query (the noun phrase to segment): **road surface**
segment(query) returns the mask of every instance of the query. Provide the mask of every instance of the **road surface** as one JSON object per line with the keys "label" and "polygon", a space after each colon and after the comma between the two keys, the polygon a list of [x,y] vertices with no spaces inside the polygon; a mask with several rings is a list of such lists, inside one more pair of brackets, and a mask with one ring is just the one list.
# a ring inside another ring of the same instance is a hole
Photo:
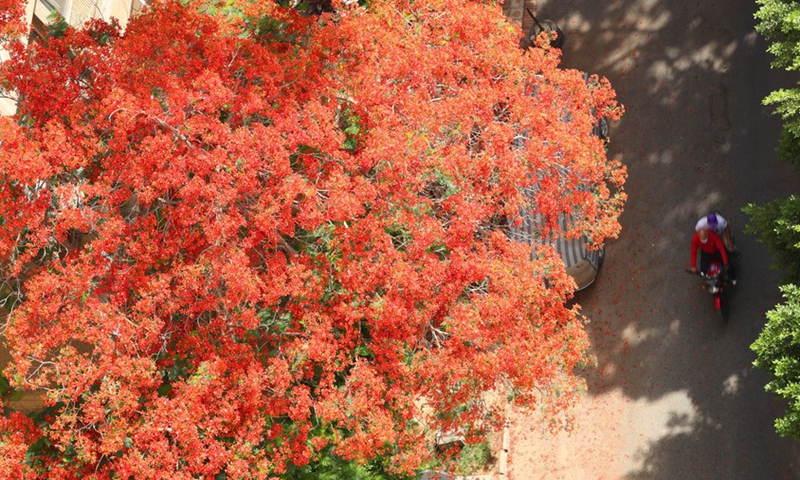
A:
{"label": "road surface", "polygon": [[[572,433],[548,434],[536,418],[517,417],[511,430],[510,477],[515,479],[636,480],[762,480],[800,478],[800,445],[776,436],[772,421],[783,411],[780,401],[762,390],[768,374],[752,367],[753,354],[749,349],[765,322],[764,313],[779,300],[779,273],[770,269],[767,249],[742,230],[747,220],[740,207],[800,191],[799,175],[788,165],[778,161],[774,152],[780,124],[760,102],[770,91],[792,82],[783,73],[770,70],[765,42],[754,33],[754,1],[621,0],[539,0],[536,15],[557,21],[566,34],[563,65],[609,77],[628,113],[613,126],[610,153],[628,165],[628,204],[621,221],[624,229],[619,239],[608,245],[606,262],[596,284],[576,298],[591,321],[588,327],[597,366],[587,371],[588,391],[575,411],[577,419]],[[739,264],[739,284],[731,295],[731,321],[726,325],[714,316],[711,296],[700,288],[700,279],[683,273],[689,262],[689,242],[695,221],[713,208],[732,221],[734,235],[743,254]]]}

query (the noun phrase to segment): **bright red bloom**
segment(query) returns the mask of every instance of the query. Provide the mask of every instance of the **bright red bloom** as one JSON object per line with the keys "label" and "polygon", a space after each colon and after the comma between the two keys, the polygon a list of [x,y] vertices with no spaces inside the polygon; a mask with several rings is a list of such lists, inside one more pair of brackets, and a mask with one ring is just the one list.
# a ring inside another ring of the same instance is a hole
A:
{"label": "bright red bloom", "polygon": [[[517,405],[540,403],[558,412],[581,382],[572,373],[584,356],[586,337],[576,312],[563,306],[573,287],[554,251],[544,247],[533,260],[528,247],[510,241],[504,231],[526,206],[541,212],[551,229],[565,211],[576,216],[575,229],[600,242],[618,232],[625,169],[606,158],[602,142],[590,134],[598,115],[615,118],[621,111],[607,82],[585,83],[579,71],[559,69],[556,52],[535,49],[524,54],[516,47],[520,32],[504,19],[498,7],[479,2],[373,0],[368,8],[342,7],[335,13],[309,18],[271,2],[243,2],[220,10],[183,8],[177,1],[161,1],[131,22],[124,33],[99,21],[19,52],[0,68],[20,99],[18,116],[0,120],[0,254],[7,289],[18,296],[5,333],[15,360],[5,373],[17,388],[46,388],[53,415],[35,435],[0,443],[0,451],[18,455],[18,446],[45,436],[50,450],[28,466],[42,476],[211,478],[224,470],[232,478],[278,475],[290,464],[302,465],[332,442],[343,457],[387,456],[397,470],[414,470],[425,453],[419,419],[431,428],[480,428],[501,415],[482,406],[481,395],[496,388],[514,390]],[[519,187],[530,186],[536,193],[530,201]]]}

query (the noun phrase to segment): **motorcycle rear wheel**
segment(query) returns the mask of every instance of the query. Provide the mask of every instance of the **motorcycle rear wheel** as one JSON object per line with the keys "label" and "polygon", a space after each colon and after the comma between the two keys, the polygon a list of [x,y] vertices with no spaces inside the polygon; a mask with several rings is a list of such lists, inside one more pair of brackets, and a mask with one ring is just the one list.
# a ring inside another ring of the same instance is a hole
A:
{"label": "motorcycle rear wheel", "polygon": [[718,302],[719,302],[719,306],[717,310],[720,316],[725,323],[727,323],[729,318],[730,309],[728,300],[724,290],[719,293],[719,297]]}

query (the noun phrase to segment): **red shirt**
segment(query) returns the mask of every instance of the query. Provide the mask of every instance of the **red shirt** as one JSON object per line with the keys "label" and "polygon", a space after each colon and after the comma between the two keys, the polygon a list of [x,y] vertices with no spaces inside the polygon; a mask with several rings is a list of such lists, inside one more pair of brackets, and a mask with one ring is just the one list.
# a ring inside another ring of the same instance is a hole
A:
{"label": "red shirt", "polygon": [[711,255],[719,252],[722,258],[723,263],[727,265],[728,261],[727,253],[721,238],[717,234],[712,231],[708,231],[708,237],[705,243],[701,241],[697,232],[693,235],[691,243],[691,267],[696,269],[696,259],[698,247],[705,253]]}

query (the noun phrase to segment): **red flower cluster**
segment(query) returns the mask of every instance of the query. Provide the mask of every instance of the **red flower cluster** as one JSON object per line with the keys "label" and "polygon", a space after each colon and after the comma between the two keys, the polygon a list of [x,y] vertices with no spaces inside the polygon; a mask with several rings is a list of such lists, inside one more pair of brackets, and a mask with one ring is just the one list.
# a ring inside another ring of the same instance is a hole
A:
{"label": "red flower cluster", "polygon": [[231,478],[263,478],[310,461],[331,444],[344,459],[383,455],[392,469],[411,472],[426,455],[422,428],[479,430],[501,416],[482,402],[485,392],[509,390],[518,405],[539,403],[558,412],[581,384],[572,371],[583,358],[587,340],[577,313],[563,305],[573,286],[552,249],[542,248],[532,260],[529,247],[510,241],[505,232],[524,207],[536,209],[552,229],[563,212],[576,216],[574,228],[598,242],[617,233],[625,169],[606,158],[602,142],[590,134],[599,115],[614,118],[622,112],[607,81],[584,82],[581,72],[559,69],[557,52],[539,49],[523,53],[516,47],[520,32],[487,2],[373,0],[365,7],[339,5],[336,12],[308,18],[273,1],[204,3],[195,8],[164,0],[132,20],[125,31],[99,21],[16,52],[1,68],[6,87],[19,95],[19,114],[0,120],[0,252],[3,295],[12,309],[4,333],[14,359],[5,373],[16,389],[44,389],[52,416],[35,428],[15,415],[1,419],[0,465],[8,473],[15,463],[44,478],[212,478],[223,471]]}

